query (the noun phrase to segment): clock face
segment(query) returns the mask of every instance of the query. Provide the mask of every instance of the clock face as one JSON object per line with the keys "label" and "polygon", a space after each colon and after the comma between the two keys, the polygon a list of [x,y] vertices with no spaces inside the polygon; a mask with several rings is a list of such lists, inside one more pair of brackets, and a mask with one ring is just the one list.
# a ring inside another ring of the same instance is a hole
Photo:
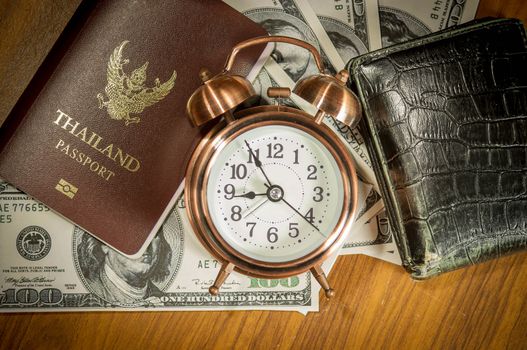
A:
{"label": "clock face", "polygon": [[312,252],[324,243],[337,225],[343,208],[343,179],[337,163],[329,150],[317,139],[303,130],[283,125],[273,125],[253,128],[239,135],[226,145],[218,150],[211,160],[210,171],[206,187],[209,213],[212,221],[218,232],[230,246],[245,256],[264,262],[287,262],[304,256]]}

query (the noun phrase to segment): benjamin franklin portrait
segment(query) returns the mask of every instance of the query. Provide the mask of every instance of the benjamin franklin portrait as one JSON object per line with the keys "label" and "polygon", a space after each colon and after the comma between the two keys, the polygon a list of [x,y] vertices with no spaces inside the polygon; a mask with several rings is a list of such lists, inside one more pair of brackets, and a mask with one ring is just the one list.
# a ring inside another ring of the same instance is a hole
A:
{"label": "benjamin franklin portrait", "polygon": [[[348,25],[334,18],[319,16],[319,19],[331,42],[337,51],[343,62],[346,63],[353,58],[365,53],[369,51],[368,50],[365,44],[354,29]],[[335,74],[336,72],[330,63],[326,61],[325,64],[331,74]]]}
{"label": "benjamin franklin portrait", "polygon": [[119,305],[130,305],[134,306],[160,302],[159,298],[164,295],[163,290],[169,285],[178,270],[182,255],[182,243],[183,235],[181,222],[177,214],[173,212],[153,239],[143,254],[136,258],[127,257],[107,246],[90,235],[79,229],[75,230],[74,246],[75,258],[78,271],[88,290],[109,303]]}
{"label": "benjamin franklin portrait", "polygon": [[[306,75],[314,74],[316,71],[310,52],[303,48],[294,45],[283,43],[276,43],[275,48],[271,55],[273,58],[295,82]],[[297,26],[288,21],[281,19],[273,19],[269,18],[259,23],[270,35],[277,35],[291,37],[309,42],[309,38],[307,34],[306,29],[302,30]],[[317,44],[311,40],[310,44]]]}
{"label": "benjamin franklin portrait", "polygon": [[[311,29],[303,22],[299,19],[281,10],[265,8],[247,11],[245,15],[263,27],[267,31],[269,35],[293,37],[307,42],[314,46],[318,51],[318,43],[314,34]],[[316,73],[317,69],[311,55],[307,50],[293,45],[281,43],[275,43],[273,52],[270,55],[294,82],[305,76]],[[253,83],[256,93],[262,98],[259,103],[273,103],[272,99],[267,98],[267,89],[275,84],[264,68],[260,73]],[[288,104],[287,100],[282,102]]]}
{"label": "benjamin franklin portrait", "polygon": [[424,35],[431,33],[431,30],[419,20],[413,16],[403,11],[396,9],[381,7],[379,10],[379,14],[381,30],[382,46],[385,47],[411,40]]}

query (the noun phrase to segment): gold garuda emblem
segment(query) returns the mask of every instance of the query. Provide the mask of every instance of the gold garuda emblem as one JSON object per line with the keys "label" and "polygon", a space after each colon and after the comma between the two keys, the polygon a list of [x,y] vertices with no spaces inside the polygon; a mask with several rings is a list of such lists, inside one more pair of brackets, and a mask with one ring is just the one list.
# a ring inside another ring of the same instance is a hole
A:
{"label": "gold garuda emblem", "polygon": [[107,83],[105,90],[107,101],[102,93],[97,94],[100,109],[106,108],[110,118],[117,120],[124,120],[126,126],[133,123],[139,123],[141,119],[136,115],[142,113],[144,109],[155,104],[165,98],[170,92],[173,87],[177,74],[174,70],[172,76],[165,82],[161,84],[159,78],[155,78],[155,87],[145,87],[146,73],[148,61],[128,75],[124,72],[123,66],[129,63],[129,59],[122,59],[122,53],[125,46],[129,41],[123,41],[119,46],[115,48],[108,63],[107,72]]}

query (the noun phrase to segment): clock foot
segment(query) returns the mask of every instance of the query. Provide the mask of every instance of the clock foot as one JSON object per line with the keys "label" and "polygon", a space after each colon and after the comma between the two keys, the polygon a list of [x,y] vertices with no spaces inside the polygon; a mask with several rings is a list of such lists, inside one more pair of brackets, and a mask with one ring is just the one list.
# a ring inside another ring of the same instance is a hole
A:
{"label": "clock foot", "polygon": [[316,265],[310,269],[311,272],[315,278],[324,290],[327,298],[332,298],[335,294],[334,290],[331,288],[325,274],[322,269],[320,265]]}
{"label": "clock foot", "polygon": [[209,287],[209,293],[214,296],[219,294],[219,289],[226,279],[230,274],[233,271],[234,265],[230,263],[226,263],[228,264],[223,264],[217,276],[213,285]]}

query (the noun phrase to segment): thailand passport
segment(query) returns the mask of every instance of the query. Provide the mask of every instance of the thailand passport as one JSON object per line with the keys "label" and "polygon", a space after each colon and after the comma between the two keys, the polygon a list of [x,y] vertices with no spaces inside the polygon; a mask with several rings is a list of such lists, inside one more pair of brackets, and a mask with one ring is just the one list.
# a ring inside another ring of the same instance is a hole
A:
{"label": "thailand passport", "polygon": [[[187,99],[200,84],[199,71],[203,66],[215,72],[220,72],[232,46],[246,39],[267,34],[264,30],[219,0],[138,1],[108,0],[82,4],[48,57],[0,130],[0,176],[119,251],[130,256],[140,256],[158,230],[180,193],[186,164],[194,146],[200,137],[200,131],[192,126],[185,113]],[[263,59],[261,47],[245,53],[237,67],[239,74],[249,75]]]}

